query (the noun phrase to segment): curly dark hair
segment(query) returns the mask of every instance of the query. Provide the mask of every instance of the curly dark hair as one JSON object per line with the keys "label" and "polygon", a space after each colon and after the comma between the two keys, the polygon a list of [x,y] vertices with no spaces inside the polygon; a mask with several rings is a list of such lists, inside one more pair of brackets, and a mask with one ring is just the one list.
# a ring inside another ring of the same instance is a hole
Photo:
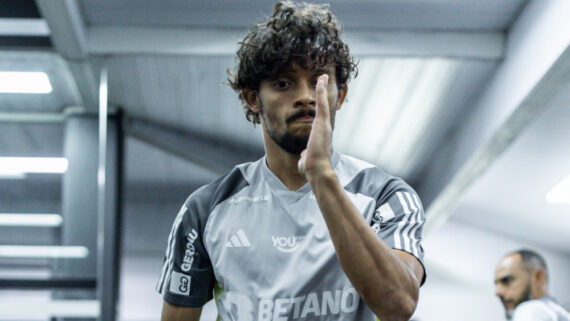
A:
{"label": "curly dark hair", "polygon": [[340,38],[342,27],[325,3],[321,5],[286,1],[280,1],[273,6],[273,15],[252,26],[237,51],[235,72],[228,71],[228,83],[238,94],[245,112],[246,118],[254,124],[260,123],[260,115],[250,109],[241,94],[242,89],[258,90],[262,80],[275,78],[293,63],[297,63],[305,69],[310,70],[330,64],[334,64],[338,88],[348,83],[351,77],[357,74],[356,60],[350,55],[348,46]]}

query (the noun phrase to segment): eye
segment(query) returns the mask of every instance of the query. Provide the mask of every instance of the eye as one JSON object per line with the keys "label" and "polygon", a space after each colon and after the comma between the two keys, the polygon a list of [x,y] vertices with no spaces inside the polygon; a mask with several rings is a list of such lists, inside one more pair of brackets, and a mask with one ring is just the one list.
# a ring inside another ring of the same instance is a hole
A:
{"label": "eye", "polygon": [[279,89],[285,89],[289,87],[290,86],[290,82],[285,80],[277,80],[273,82],[273,87]]}
{"label": "eye", "polygon": [[499,280],[499,284],[500,283],[504,285],[507,286],[513,281],[513,277],[511,276],[507,276],[509,277],[505,277]]}

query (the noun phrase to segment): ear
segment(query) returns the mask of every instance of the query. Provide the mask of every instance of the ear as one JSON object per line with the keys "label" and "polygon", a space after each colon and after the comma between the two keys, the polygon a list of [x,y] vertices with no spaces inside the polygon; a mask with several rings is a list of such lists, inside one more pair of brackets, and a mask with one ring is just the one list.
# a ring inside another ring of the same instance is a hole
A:
{"label": "ear", "polygon": [[532,278],[533,282],[535,282],[538,287],[542,286],[546,281],[546,271],[542,268],[538,268],[534,270],[532,274]]}
{"label": "ear", "polygon": [[261,107],[260,98],[258,92],[258,91],[247,89],[242,89],[242,96],[249,107],[252,111],[257,113],[261,112]]}
{"label": "ear", "polygon": [[345,82],[345,84],[341,85],[338,91],[337,98],[337,103],[336,110],[339,110],[344,102],[348,91],[348,86]]}

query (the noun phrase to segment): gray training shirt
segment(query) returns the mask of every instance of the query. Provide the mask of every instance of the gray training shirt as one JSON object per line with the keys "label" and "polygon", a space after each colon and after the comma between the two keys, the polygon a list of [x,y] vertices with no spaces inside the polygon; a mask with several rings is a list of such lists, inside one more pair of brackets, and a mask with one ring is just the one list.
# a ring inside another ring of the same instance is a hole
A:
{"label": "gray training shirt", "polygon": [[[265,157],[255,162],[239,165],[226,175],[194,192],[183,205],[173,224],[166,251],[166,257],[157,288],[167,302],[176,305],[195,307],[202,306],[216,294],[218,312],[221,320],[359,320],[377,320],[373,313],[359,296],[340,266],[324,220],[309,183],[296,191],[291,191],[268,169]],[[421,234],[424,217],[422,206],[415,192],[402,180],[391,176],[368,163],[334,152],[331,160],[334,169],[346,193],[378,236],[391,247],[411,253],[423,263],[423,249],[421,245]]]}

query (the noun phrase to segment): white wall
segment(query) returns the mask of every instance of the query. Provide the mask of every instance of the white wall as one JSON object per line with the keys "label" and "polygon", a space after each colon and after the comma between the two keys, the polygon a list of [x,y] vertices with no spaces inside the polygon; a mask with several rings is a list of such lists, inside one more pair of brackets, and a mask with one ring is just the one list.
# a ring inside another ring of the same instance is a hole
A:
{"label": "white wall", "polygon": [[426,321],[460,321],[503,320],[503,308],[494,293],[494,272],[496,265],[504,254],[524,247],[535,250],[542,254],[547,262],[550,275],[550,292],[557,300],[568,308],[570,304],[570,257],[523,241],[506,238],[498,234],[476,228],[455,219],[451,219],[435,233],[425,240],[424,245],[426,252],[426,265],[428,277],[426,284],[421,289],[420,300],[415,316],[415,320]]}

